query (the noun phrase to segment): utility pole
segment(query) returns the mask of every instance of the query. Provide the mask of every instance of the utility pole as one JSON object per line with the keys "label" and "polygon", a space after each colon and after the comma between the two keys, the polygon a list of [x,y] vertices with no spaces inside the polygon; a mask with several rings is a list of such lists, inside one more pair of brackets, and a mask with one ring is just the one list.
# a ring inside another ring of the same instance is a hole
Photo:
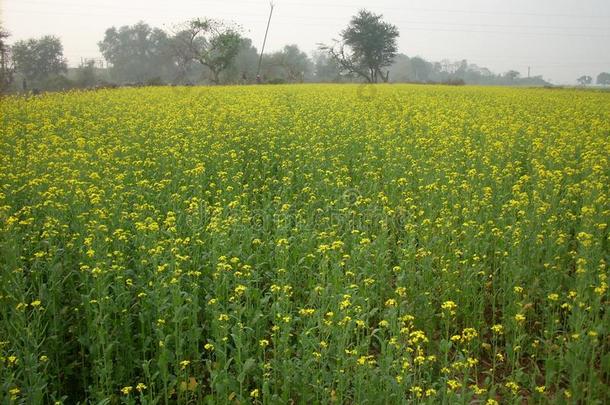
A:
{"label": "utility pole", "polygon": [[263,43],[259,59],[257,73],[257,82],[260,82],[260,73],[263,55],[265,47],[269,29],[272,16],[274,8],[274,3],[270,1],[270,12],[268,21],[265,34]]}
{"label": "utility pole", "polygon": [[531,68],[529,65],[528,68],[528,80],[530,77]]}

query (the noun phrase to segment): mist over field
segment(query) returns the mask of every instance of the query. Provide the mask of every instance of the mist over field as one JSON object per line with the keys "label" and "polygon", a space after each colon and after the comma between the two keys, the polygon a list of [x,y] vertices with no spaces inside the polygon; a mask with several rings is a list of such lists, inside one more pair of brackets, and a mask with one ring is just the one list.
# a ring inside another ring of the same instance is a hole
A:
{"label": "mist over field", "polygon": [[[610,40],[610,3],[604,0],[588,0],[577,2],[571,0],[507,1],[460,0],[406,1],[381,0],[374,3],[358,0],[305,2],[298,0],[278,1],[268,40],[268,51],[275,52],[290,44],[296,44],[302,51],[309,53],[317,49],[317,44],[335,38],[352,15],[361,8],[368,8],[387,17],[388,21],[398,26],[402,34],[398,42],[400,52],[410,57],[419,56],[431,62],[448,60],[456,63],[464,59],[499,74],[512,70],[520,72],[523,77],[540,75],[552,84],[576,84],[579,77],[588,75],[594,78],[601,72],[610,72],[610,53],[607,45]],[[3,0],[0,7],[3,26],[11,32],[15,41],[46,35],[56,35],[62,40],[70,67],[77,67],[83,58],[102,59],[97,43],[103,38],[105,30],[112,26],[132,25],[140,21],[165,30],[180,22],[196,17],[210,17],[233,21],[243,26],[245,34],[259,50],[262,44],[268,15],[268,2],[247,0],[225,2],[213,1],[178,0],[170,3],[140,0],[131,1],[107,0],[103,2],[63,0],[58,2],[47,0]]]}

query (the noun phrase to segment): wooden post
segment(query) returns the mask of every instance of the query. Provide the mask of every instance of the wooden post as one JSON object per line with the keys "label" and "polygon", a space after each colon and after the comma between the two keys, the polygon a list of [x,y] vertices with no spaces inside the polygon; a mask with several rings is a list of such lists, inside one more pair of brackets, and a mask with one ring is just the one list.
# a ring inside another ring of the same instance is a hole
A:
{"label": "wooden post", "polygon": [[263,55],[265,47],[269,29],[270,23],[272,16],[274,8],[274,4],[272,1],[270,4],[270,12],[263,43],[259,59],[258,67],[257,72],[257,81],[261,82],[260,81],[260,73]]}

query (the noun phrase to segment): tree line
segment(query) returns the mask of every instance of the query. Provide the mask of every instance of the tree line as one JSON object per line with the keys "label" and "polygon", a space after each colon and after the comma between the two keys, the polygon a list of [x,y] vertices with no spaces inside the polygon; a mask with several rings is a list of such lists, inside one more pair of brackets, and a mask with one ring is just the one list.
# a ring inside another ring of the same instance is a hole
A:
{"label": "tree line", "polygon": [[[410,57],[398,52],[397,41],[400,32],[397,27],[383,20],[381,16],[362,9],[350,21],[346,28],[329,44],[320,44],[317,50],[308,55],[296,45],[286,45],[281,50],[260,56],[251,39],[243,36],[241,26],[214,19],[193,19],[165,30],[140,22],[134,25],[108,28],[98,47],[106,63],[100,66],[91,60],[84,60],[78,68],[68,68],[60,39],[54,36],[18,41],[11,45],[7,42],[9,34],[0,28],[0,86],[2,91],[55,90],[123,85],[168,85],[333,82],[401,82],[496,85],[549,85],[541,76],[521,77],[519,72],[512,70],[499,75],[464,60],[456,62],[447,61],[431,62],[419,57]],[[610,73],[599,73],[597,83],[601,85],[610,84]],[[579,78],[580,84],[591,84],[593,80],[589,75]]]}

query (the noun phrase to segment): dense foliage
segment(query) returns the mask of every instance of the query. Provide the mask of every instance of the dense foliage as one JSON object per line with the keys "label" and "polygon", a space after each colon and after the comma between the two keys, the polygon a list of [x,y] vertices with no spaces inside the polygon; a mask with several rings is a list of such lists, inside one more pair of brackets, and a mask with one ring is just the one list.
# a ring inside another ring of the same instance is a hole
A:
{"label": "dense foliage", "polygon": [[3,402],[48,403],[55,401],[105,403],[378,403],[381,397],[385,403],[601,403],[610,401],[610,319],[608,286],[610,93],[584,91],[389,85],[300,86],[124,89],[3,99],[0,138],[0,395]]}
{"label": "dense foliage", "polygon": [[322,45],[320,49],[326,51],[328,54],[345,73],[357,76],[369,83],[388,82],[389,74],[385,69],[391,66],[398,51],[397,42],[399,31],[397,27],[382,20],[382,15],[376,15],[366,10],[362,10],[352,18],[348,27],[341,32],[342,40],[331,46]]}
{"label": "dense foliage", "polygon": [[55,77],[67,71],[67,63],[63,55],[63,46],[59,38],[52,36],[45,36],[39,39],[32,39],[25,41],[19,41],[14,44],[11,49],[15,69],[21,73],[25,79],[32,82],[36,85],[40,84],[43,80]]}

